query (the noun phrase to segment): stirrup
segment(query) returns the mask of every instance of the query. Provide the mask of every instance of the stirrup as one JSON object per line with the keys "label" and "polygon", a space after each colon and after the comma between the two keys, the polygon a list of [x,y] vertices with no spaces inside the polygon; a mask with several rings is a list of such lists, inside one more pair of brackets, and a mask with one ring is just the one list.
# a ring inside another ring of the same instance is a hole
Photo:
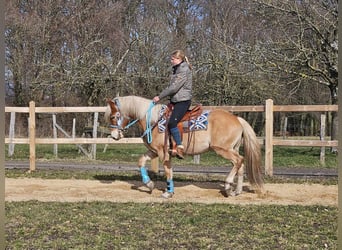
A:
{"label": "stirrup", "polygon": [[173,157],[177,156],[177,152],[176,149],[169,149],[169,154]]}
{"label": "stirrup", "polygon": [[176,150],[177,153],[176,154],[177,158],[182,159],[184,159],[184,146],[182,145],[177,145]]}

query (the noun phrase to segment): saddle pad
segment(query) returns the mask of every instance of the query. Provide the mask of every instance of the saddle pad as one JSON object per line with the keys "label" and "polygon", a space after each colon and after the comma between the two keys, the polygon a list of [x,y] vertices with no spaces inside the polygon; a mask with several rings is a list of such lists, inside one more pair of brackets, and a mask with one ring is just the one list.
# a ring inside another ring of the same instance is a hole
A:
{"label": "saddle pad", "polygon": [[[210,112],[209,110],[206,110],[202,112],[202,114],[195,119],[191,119],[190,121],[186,121],[182,122],[184,132],[187,132],[199,130],[205,130],[207,129],[208,121],[208,116]],[[158,123],[158,129],[160,133],[161,133],[165,132],[166,128],[166,119],[163,117],[162,117],[165,110],[167,107],[165,106],[164,108],[164,105],[160,111],[160,116],[161,118]]]}

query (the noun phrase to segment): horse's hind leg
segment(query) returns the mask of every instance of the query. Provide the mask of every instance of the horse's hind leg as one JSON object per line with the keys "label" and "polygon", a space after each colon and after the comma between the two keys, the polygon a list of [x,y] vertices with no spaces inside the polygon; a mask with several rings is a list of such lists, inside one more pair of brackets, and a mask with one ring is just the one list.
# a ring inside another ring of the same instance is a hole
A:
{"label": "horse's hind leg", "polygon": [[165,199],[172,198],[172,197],[174,193],[174,189],[173,174],[173,169],[172,169],[170,160],[165,160],[163,163],[166,177],[167,181],[167,188],[165,192],[160,196],[163,198],[167,198]]}
{"label": "horse's hind leg", "polygon": [[141,156],[139,160],[139,164],[140,172],[142,177],[142,181],[149,189],[152,193],[152,191],[154,188],[154,183],[150,178],[147,171],[146,166],[146,161],[151,159],[157,157],[157,155],[150,151],[147,152],[147,153]]}
{"label": "horse's hind leg", "polygon": [[238,195],[242,193],[243,187],[243,179],[244,169],[244,165],[243,162],[238,170],[237,175],[238,173],[237,184],[235,192],[235,195]]}
{"label": "horse's hind leg", "polygon": [[[225,183],[225,191],[227,196],[234,196],[239,194],[242,192],[243,180],[243,175],[244,171],[243,166],[243,157],[239,155],[237,151],[233,149],[227,150],[221,148],[213,147],[216,153],[217,153],[226,159],[231,161],[233,165],[232,169],[226,178]],[[233,188],[234,180],[234,179],[237,173],[238,175],[237,185],[234,192]]]}

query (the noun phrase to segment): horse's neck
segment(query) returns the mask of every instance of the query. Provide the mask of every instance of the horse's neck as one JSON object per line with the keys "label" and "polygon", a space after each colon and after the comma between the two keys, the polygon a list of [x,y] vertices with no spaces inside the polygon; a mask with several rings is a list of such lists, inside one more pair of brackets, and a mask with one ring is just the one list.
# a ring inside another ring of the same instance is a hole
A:
{"label": "horse's neck", "polygon": [[121,106],[120,109],[123,115],[131,118],[132,119],[138,119],[140,118],[136,108],[135,99],[132,98],[134,97],[128,96],[126,97],[121,98],[123,99],[119,99],[120,105]]}
{"label": "horse's neck", "polygon": [[162,105],[158,104],[152,107],[149,105],[151,105],[150,101],[149,101],[135,97],[130,97],[130,99],[125,100],[125,101],[122,106],[122,111],[124,111],[124,115],[134,120],[136,119],[139,120],[139,127],[145,131],[148,127],[148,126],[152,126],[157,122],[159,118],[159,114],[162,107]]}
{"label": "horse's neck", "polygon": [[146,118],[151,118],[150,122],[154,123],[158,120],[159,114],[160,108],[161,110],[161,105],[158,104],[150,109],[150,101],[144,99],[139,97],[135,97],[129,96],[131,97],[126,97],[126,99],[125,100],[121,100],[122,104],[122,109],[123,115],[124,115],[131,118],[132,119],[137,119],[142,121],[144,125],[144,128],[146,128]]}

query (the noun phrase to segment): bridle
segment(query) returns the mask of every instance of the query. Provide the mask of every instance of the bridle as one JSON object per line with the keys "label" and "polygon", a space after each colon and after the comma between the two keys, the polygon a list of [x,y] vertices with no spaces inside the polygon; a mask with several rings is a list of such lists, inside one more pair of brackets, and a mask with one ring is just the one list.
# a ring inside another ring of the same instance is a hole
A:
{"label": "bridle", "polygon": [[136,119],[131,122],[129,122],[133,119],[128,116],[122,116],[120,109],[120,104],[118,99],[115,99],[114,102],[115,107],[116,111],[114,114],[112,112],[111,114],[109,118],[110,118],[111,123],[109,126],[110,128],[114,128],[119,130],[120,131],[125,131],[137,122],[140,120],[138,119]]}
{"label": "bridle", "polygon": [[[132,121],[131,122],[132,118],[128,116],[122,116],[120,109],[120,104],[118,99],[114,99],[114,104],[116,112],[115,113],[111,113],[110,117],[110,121],[111,123],[109,126],[110,128],[117,129],[121,132],[126,132],[128,128],[129,128],[140,120],[141,119],[136,119]],[[142,135],[141,137],[147,136],[147,142],[150,143],[152,142],[152,131],[154,127],[150,124],[152,108],[154,107],[155,103],[151,102],[150,106],[146,113],[146,129]],[[113,111],[111,107],[111,112]]]}

